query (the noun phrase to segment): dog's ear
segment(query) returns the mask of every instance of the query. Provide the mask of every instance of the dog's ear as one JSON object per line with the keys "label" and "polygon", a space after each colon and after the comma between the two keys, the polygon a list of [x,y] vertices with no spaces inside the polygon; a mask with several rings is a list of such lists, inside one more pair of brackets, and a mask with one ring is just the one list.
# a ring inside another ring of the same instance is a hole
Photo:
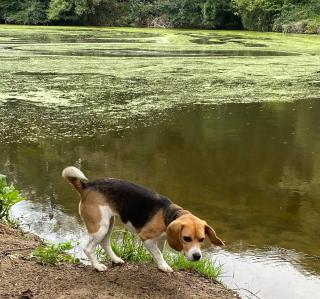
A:
{"label": "dog's ear", "polygon": [[171,247],[177,251],[181,251],[183,248],[181,241],[181,231],[183,227],[183,225],[179,220],[175,220],[171,222],[167,228],[167,241],[170,246]]}
{"label": "dog's ear", "polygon": [[218,237],[217,237],[216,233],[212,227],[210,227],[205,221],[205,233],[209,238],[212,244],[219,246],[224,246],[224,242]]}

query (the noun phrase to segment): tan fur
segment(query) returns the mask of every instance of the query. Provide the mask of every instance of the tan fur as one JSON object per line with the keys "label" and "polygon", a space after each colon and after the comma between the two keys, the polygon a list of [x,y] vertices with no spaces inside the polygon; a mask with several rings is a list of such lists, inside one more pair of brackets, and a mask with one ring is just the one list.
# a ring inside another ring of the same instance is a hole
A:
{"label": "tan fur", "polygon": [[[207,233],[210,240],[214,245],[223,246],[224,244],[216,235],[215,231],[204,221],[195,216],[188,212],[181,216],[169,224],[167,231],[167,240],[170,246],[174,249],[178,251],[188,252],[192,247],[196,247],[200,248],[202,241]],[[184,241],[183,237],[189,237],[193,240],[190,242]]]}
{"label": "tan fur", "polygon": [[100,226],[101,218],[100,206],[109,206],[114,212],[114,208],[112,206],[112,202],[101,193],[96,191],[90,190],[85,190],[81,194],[81,200],[79,206],[79,213],[82,219],[86,226],[89,233],[95,233],[99,230]]}
{"label": "tan fur", "polygon": [[181,231],[183,227],[183,224],[178,218],[170,223],[167,229],[167,241],[171,248],[175,249],[177,251],[181,251],[183,248],[181,240]]}
{"label": "tan fur", "polygon": [[212,227],[210,227],[205,221],[205,232],[208,236],[212,244],[219,246],[224,246],[224,242],[218,237],[217,237],[216,233]]}
{"label": "tan fur", "polygon": [[166,231],[166,226],[164,220],[164,215],[163,210],[159,210],[151,219],[141,230],[139,234],[139,236],[143,242],[144,240],[156,238]]}
{"label": "tan fur", "polygon": [[81,190],[82,186],[81,187],[81,182],[78,178],[74,178],[71,177],[67,178],[67,179],[72,186],[77,190]]}

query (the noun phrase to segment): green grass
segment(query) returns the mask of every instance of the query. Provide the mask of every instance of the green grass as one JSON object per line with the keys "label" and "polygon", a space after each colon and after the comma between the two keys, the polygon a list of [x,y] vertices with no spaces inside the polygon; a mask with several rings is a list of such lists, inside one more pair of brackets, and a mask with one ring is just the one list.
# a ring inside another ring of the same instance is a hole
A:
{"label": "green grass", "polygon": [[[153,262],[152,258],[136,235],[126,230],[118,230],[113,233],[111,240],[111,244],[112,248],[117,255],[123,259],[127,261],[136,262]],[[199,261],[195,262],[189,261],[181,254],[178,254],[165,250],[164,255],[165,259],[172,268],[176,270],[193,271],[197,272],[207,278],[212,279],[217,279],[221,273],[222,269],[221,265],[215,265],[208,257],[204,257]],[[111,260],[100,247],[97,251],[98,258],[103,262]]]}
{"label": "green grass", "polygon": [[25,200],[25,198],[21,196],[20,192],[12,185],[8,185],[6,178],[6,176],[0,174],[0,220],[2,220],[10,223],[14,223],[14,222],[10,217],[10,216],[9,212],[12,206],[19,202],[23,200]]}
{"label": "green grass", "polygon": [[152,258],[143,245],[134,234],[126,230],[118,230],[113,233],[112,240],[112,248],[115,254],[127,261],[140,262],[148,261],[148,262],[152,261]]}
{"label": "green grass", "polygon": [[59,265],[63,263],[68,263],[77,264],[81,261],[78,261],[80,260],[67,252],[71,250],[74,248],[70,241],[67,242],[57,244],[53,244],[39,245],[37,249],[36,250],[32,252],[32,256],[40,263],[42,264]]}
{"label": "green grass", "polygon": [[222,271],[222,266],[220,265],[215,265],[211,259],[205,256],[199,261],[195,262],[190,261],[185,258],[182,254],[175,254],[167,252],[165,252],[165,258],[172,268],[176,270],[193,271],[197,272],[207,278],[212,279],[216,279],[221,275]]}

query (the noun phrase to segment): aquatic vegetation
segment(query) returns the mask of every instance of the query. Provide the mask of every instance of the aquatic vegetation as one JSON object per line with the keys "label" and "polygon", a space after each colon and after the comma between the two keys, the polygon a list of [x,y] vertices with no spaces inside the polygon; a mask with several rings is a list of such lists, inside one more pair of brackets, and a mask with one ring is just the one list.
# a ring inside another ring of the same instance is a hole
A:
{"label": "aquatic vegetation", "polygon": [[[242,103],[280,101],[292,101],[308,97],[319,97],[319,89],[316,84],[320,76],[318,71],[320,48],[320,39],[316,36],[303,36],[235,31],[177,30],[141,29],[130,28],[36,27],[2,25],[0,41],[0,83],[1,87],[0,98],[1,140],[7,142],[16,142],[22,139],[31,141],[46,136],[57,138],[68,136],[88,135],[135,126],[147,125],[151,122],[166,117],[166,111],[179,106],[204,104],[211,105],[234,102]],[[10,127],[10,131],[3,128]]]}

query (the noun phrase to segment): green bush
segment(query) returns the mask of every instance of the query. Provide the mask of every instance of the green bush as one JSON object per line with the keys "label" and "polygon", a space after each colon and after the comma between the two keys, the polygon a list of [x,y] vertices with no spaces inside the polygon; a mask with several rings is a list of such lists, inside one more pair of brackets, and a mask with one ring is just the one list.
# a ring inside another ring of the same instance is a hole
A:
{"label": "green bush", "polygon": [[0,19],[7,23],[24,24],[43,24],[47,23],[47,13],[49,2],[51,0],[21,0],[23,1],[15,0],[2,0],[0,3]]}
{"label": "green bush", "polygon": [[169,23],[176,27],[181,27],[186,28],[190,27],[203,28],[240,28],[241,26],[239,17],[234,14],[232,10],[232,4],[231,0],[201,0],[197,1],[189,0],[177,0],[175,1],[169,0],[157,1],[159,14],[167,19]]}
{"label": "green bush", "polygon": [[273,26],[273,31],[292,33],[320,33],[320,1],[316,0],[309,0],[297,2],[292,0],[290,1],[288,0],[283,6],[279,15],[275,18]]}
{"label": "green bush", "polygon": [[0,220],[11,222],[9,212],[12,206],[19,202],[23,200],[25,200],[25,198],[20,195],[19,191],[15,189],[16,188],[12,185],[8,185],[6,180],[6,176],[2,175],[0,175]]}
{"label": "green bush", "polygon": [[196,0],[130,0],[126,1],[118,0],[0,0],[0,22],[22,24],[51,24],[125,26],[148,26],[194,28],[244,29],[263,31],[296,32],[319,33],[320,0]]}
{"label": "green bush", "polygon": [[62,263],[69,263],[76,264],[80,262],[78,258],[76,258],[68,253],[68,251],[72,250],[74,247],[71,243],[70,241],[58,244],[53,244],[39,245],[37,249],[33,251],[32,256],[36,258],[36,259],[39,263],[44,264],[58,265]]}
{"label": "green bush", "polygon": [[241,18],[244,28],[251,30],[266,31],[270,31],[272,28],[273,22],[275,18],[281,11],[283,4],[283,0],[233,0],[234,9],[235,9]]}
{"label": "green bush", "polygon": [[306,28],[305,32],[308,33],[313,33],[320,34],[320,16],[317,17],[309,21],[306,27]]}

